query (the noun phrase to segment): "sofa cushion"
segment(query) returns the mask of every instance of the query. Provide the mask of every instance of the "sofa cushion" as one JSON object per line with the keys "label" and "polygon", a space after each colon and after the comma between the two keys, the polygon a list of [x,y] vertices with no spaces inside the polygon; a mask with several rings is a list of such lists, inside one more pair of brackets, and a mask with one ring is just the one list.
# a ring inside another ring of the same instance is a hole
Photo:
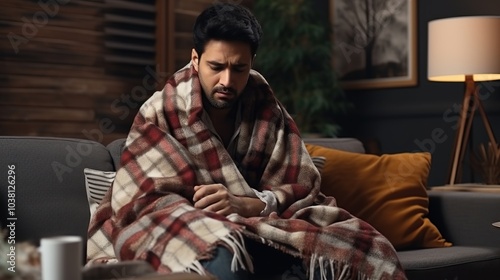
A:
{"label": "sofa cushion", "polygon": [[123,150],[125,145],[126,139],[124,138],[120,138],[113,141],[106,146],[107,150],[108,149],[113,161],[115,171],[119,169],[121,165],[120,161]]}
{"label": "sofa cushion", "polygon": [[498,279],[498,267],[500,267],[500,248],[480,247],[454,246],[446,248],[436,248],[415,250],[401,251],[397,253],[408,279],[440,280],[445,279]]}
{"label": "sofa cushion", "polygon": [[[101,144],[93,141],[78,139],[46,137],[15,136],[1,136],[0,163],[5,169],[10,165],[15,166],[16,203],[15,215],[17,219],[16,224],[16,241],[31,241],[37,244],[41,238],[56,235],[80,235],[84,241],[87,237],[89,214],[85,190],[83,169],[87,167],[102,170],[112,170],[113,166],[108,150]],[[6,221],[7,205],[7,188],[0,188],[0,221]],[[0,175],[2,182],[7,182],[7,170]]]}
{"label": "sofa cushion", "polygon": [[426,189],[426,182],[430,167],[430,153],[415,153],[387,154],[380,156],[347,152],[310,144],[305,144],[311,156],[326,156],[326,162],[322,172],[322,178],[321,189],[324,194],[335,197],[339,206],[367,222],[388,238],[396,249],[442,247],[452,245],[445,241],[438,229],[431,222],[427,217],[428,211],[428,199]]}
{"label": "sofa cushion", "polygon": [[435,191],[433,187],[428,193],[429,199],[429,217],[434,224],[438,227],[447,240],[451,242],[456,246],[461,246],[500,247],[500,229],[491,224],[500,220],[500,192],[495,193],[491,192],[486,193],[473,191]]}

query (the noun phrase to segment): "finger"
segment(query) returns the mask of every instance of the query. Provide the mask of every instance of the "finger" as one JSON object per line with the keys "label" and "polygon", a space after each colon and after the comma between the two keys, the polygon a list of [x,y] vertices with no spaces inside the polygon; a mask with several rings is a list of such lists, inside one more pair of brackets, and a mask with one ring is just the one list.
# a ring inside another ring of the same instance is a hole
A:
{"label": "finger", "polygon": [[231,208],[227,202],[228,201],[218,201],[218,202],[211,204],[204,208],[202,209],[208,211],[225,215],[229,212]]}
{"label": "finger", "polygon": [[199,200],[195,200],[194,202],[195,202],[194,206],[197,208],[202,209],[204,209],[213,204],[216,203],[220,200],[216,194],[209,194],[200,197]]}
{"label": "finger", "polygon": [[195,186],[194,188],[193,201],[195,202],[199,200],[205,196],[202,186]]}
{"label": "finger", "polygon": [[222,191],[226,191],[226,188],[221,184],[212,184],[208,185],[199,185],[194,187],[195,193],[193,196],[193,201],[197,201],[203,197]]}
{"label": "finger", "polygon": [[199,200],[204,197],[210,194],[215,192],[214,188],[209,185],[199,185],[194,187],[195,192],[193,196],[193,201],[195,201]]}
{"label": "finger", "polygon": [[225,207],[227,208],[224,208],[215,212],[215,213],[225,216],[229,216],[227,215],[231,214],[236,212],[229,207]]}
{"label": "finger", "polygon": [[230,204],[229,200],[225,199],[225,196],[217,192],[218,193],[211,194],[204,197],[195,203],[195,207],[201,209],[206,209],[215,212],[226,207],[230,206]]}

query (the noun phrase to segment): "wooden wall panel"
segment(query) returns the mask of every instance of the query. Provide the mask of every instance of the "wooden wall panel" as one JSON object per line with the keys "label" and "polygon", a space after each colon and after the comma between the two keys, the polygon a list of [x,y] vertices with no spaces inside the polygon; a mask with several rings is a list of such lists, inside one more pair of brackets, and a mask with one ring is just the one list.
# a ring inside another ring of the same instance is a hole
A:
{"label": "wooden wall panel", "polygon": [[175,14],[175,30],[174,39],[175,45],[174,60],[176,69],[180,69],[190,61],[191,51],[193,47],[193,43],[192,30],[197,17],[203,10],[216,2],[213,0],[195,0],[188,4],[187,1],[175,0],[176,4],[174,12]]}
{"label": "wooden wall panel", "polygon": [[[119,0],[83,0],[61,1],[1,0],[0,5],[0,35],[7,40],[0,40],[0,135],[26,135],[71,137],[97,140],[105,144],[126,135],[139,106],[157,89],[162,88],[166,78],[189,62],[192,45],[192,28],[196,18],[203,9],[219,1],[217,0],[146,0],[141,1]],[[143,84],[144,78],[155,82],[155,89]],[[246,0],[241,3],[250,8],[252,1]],[[52,3],[45,7],[43,3]]]}
{"label": "wooden wall panel", "polygon": [[[147,96],[127,103],[137,86],[141,86],[144,77],[154,72],[155,10],[153,0],[136,3],[130,1],[110,0],[76,0],[61,4],[56,1],[4,0],[0,3],[0,35],[8,40],[0,40],[0,135],[27,135],[71,137],[98,140],[104,144],[120,137],[125,137],[135,113]],[[153,89],[147,88],[147,95],[152,94]],[[43,6],[48,1],[52,6]]]}

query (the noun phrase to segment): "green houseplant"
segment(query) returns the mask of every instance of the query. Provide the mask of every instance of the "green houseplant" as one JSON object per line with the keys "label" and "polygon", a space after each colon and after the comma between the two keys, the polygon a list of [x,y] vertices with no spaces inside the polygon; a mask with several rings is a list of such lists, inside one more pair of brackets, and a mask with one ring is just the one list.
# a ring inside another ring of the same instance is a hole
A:
{"label": "green houseplant", "polygon": [[302,134],[320,134],[321,136],[334,137],[338,135],[340,127],[335,121],[336,117],[347,112],[350,105],[337,81],[332,62],[331,26],[327,16],[319,16],[313,5],[314,1],[302,0],[256,0],[252,9],[261,24],[263,31],[263,39],[256,58],[255,69],[264,75],[272,87],[277,97],[284,105],[294,118]]}

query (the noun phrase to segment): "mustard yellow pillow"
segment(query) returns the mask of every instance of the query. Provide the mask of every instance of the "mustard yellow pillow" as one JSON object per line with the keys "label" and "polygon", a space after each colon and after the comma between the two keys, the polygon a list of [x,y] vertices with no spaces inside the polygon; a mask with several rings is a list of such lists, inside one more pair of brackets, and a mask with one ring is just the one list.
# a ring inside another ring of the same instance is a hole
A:
{"label": "mustard yellow pillow", "polygon": [[397,250],[419,248],[447,247],[452,245],[447,242],[436,227],[427,217],[428,211],[428,198],[426,190],[426,185],[430,167],[431,156],[428,152],[413,153],[385,154],[380,156],[342,151],[309,144],[305,145],[311,156],[321,156],[327,158],[321,173],[322,178],[321,189],[325,195],[332,196],[336,199],[338,206],[345,209],[355,216],[369,223],[389,240]]}

